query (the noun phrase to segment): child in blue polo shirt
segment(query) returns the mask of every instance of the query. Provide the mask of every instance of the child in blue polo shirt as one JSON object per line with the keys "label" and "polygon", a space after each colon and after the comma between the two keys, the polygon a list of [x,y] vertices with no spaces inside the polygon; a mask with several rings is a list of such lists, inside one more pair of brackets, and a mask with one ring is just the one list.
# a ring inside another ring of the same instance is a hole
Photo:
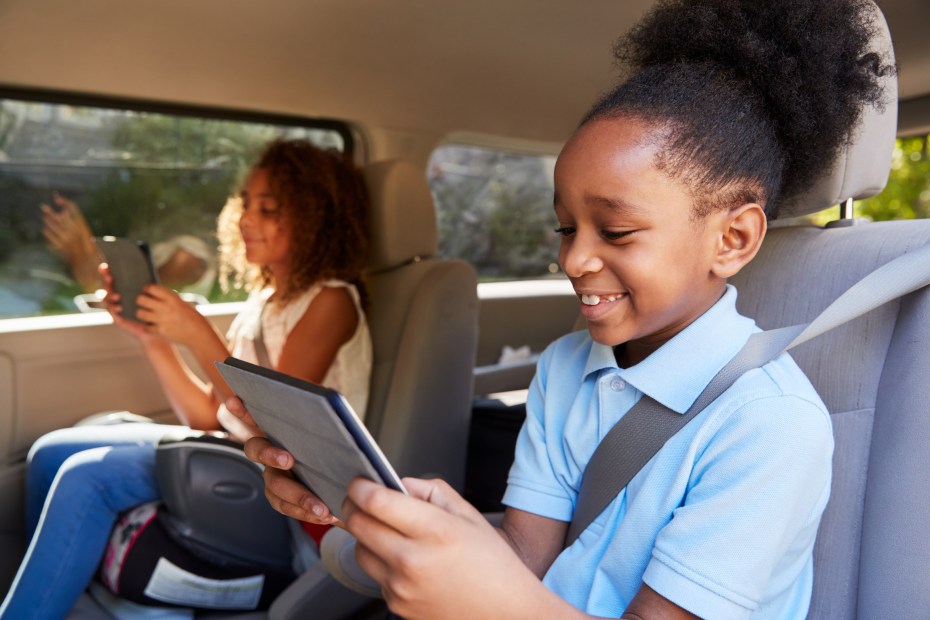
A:
{"label": "child in blue polo shirt", "polygon": [[[564,548],[583,473],[595,448],[614,424],[645,394],[678,413],[685,412],[719,370],[740,350],[757,326],[735,310],[737,291],[726,282],[755,256],[778,202],[808,188],[834,158],[865,103],[882,104],[878,78],[887,67],[869,52],[870,24],[867,3],[859,0],[783,0],[682,0],[660,2],[618,47],[618,56],[634,68],[633,75],[596,104],[564,147],[556,164],[554,205],[562,241],[558,261],[577,293],[588,330],[563,337],[545,350],[529,392],[526,423],[521,431],[504,501],[508,508],[501,529],[495,531],[448,486],[438,481],[406,480],[411,498],[358,479],[351,486],[345,526],[358,539],[358,562],[380,584],[391,609],[406,618],[516,618],[604,616],[680,618],[806,618],[811,594],[814,539],[830,491],[832,435],[828,413],[807,379],[787,354],[749,372],[672,438],[570,547]],[[250,457],[265,464],[268,495],[277,509],[296,518],[331,522],[327,508],[274,466],[287,470],[292,457],[255,438],[246,448]]]}

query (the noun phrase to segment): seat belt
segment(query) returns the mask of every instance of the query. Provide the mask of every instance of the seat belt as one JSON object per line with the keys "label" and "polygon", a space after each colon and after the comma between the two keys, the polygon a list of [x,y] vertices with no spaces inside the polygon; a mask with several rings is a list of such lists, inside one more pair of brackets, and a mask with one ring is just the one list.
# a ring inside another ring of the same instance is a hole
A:
{"label": "seat belt", "polygon": [[601,441],[585,469],[565,547],[569,547],[670,438],[725,391],[746,371],[762,366],[786,351],[888,302],[930,284],[930,244],[901,255],[876,269],[852,286],[809,323],[754,333],[741,350],[715,376],[686,413],[679,414],[645,395],[620,419]]}

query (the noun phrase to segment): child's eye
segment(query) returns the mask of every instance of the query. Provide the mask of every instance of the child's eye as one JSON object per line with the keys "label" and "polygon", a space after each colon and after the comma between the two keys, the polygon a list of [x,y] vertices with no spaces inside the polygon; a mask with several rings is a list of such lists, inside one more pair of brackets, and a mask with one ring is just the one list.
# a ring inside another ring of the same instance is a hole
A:
{"label": "child's eye", "polygon": [[262,201],[259,205],[259,210],[262,216],[269,217],[276,217],[280,214],[280,210],[279,206],[276,202],[272,201]]}
{"label": "child's eye", "polygon": [[575,233],[576,229],[574,227],[565,226],[558,228],[553,231],[563,237],[567,237]]}
{"label": "child's eye", "polygon": [[617,231],[603,230],[601,234],[606,241],[616,241],[627,236],[631,234],[636,231],[631,230],[623,231]]}

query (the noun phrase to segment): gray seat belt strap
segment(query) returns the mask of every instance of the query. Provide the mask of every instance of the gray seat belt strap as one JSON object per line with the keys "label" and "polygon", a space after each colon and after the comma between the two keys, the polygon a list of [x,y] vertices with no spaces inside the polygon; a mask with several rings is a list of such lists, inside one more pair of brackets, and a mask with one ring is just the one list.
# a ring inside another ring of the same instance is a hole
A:
{"label": "gray seat belt strap", "polygon": [[853,319],[892,300],[930,284],[930,244],[901,255],[870,273],[841,295],[810,323],[770,330],[753,334],[741,350],[715,376],[686,413],[679,414],[645,395],[620,419],[601,441],[584,471],[575,509],[566,540],[566,547],[572,544],[582,532],[613,500],[629,482],[672,436],[725,391],[746,371],[762,366],[787,350]]}
{"label": "gray seat belt strap", "polygon": [[256,355],[258,365],[271,369],[275,369],[271,362],[266,346],[263,339],[263,327],[262,320],[264,313],[264,307],[263,307],[259,317],[258,326],[253,343]]}

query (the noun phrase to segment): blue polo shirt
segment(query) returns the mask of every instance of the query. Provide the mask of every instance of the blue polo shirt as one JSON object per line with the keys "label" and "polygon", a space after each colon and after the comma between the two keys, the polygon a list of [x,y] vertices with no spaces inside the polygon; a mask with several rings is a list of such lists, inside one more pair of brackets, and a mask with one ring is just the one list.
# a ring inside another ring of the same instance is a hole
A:
{"label": "blue polo shirt", "polygon": [[[830,491],[833,438],[828,411],[805,376],[786,353],[761,368],[749,371],[671,439],[578,539],[557,557],[543,580],[550,589],[579,608],[597,616],[619,617],[644,582],[667,599],[704,618],[804,619],[807,615],[812,585],[812,553],[818,525]],[[739,351],[756,327],[754,322],[735,311],[736,289],[729,285],[723,297],[706,313],[642,362],[628,369],[619,369],[610,347],[593,342],[586,331],[572,333],[551,344],[542,355],[528,395],[526,422],[520,434],[504,500],[505,505],[556,520],[571,521],[583,471],[600,440],[644,393],[677,412],[684,413],[720,369]]]}

